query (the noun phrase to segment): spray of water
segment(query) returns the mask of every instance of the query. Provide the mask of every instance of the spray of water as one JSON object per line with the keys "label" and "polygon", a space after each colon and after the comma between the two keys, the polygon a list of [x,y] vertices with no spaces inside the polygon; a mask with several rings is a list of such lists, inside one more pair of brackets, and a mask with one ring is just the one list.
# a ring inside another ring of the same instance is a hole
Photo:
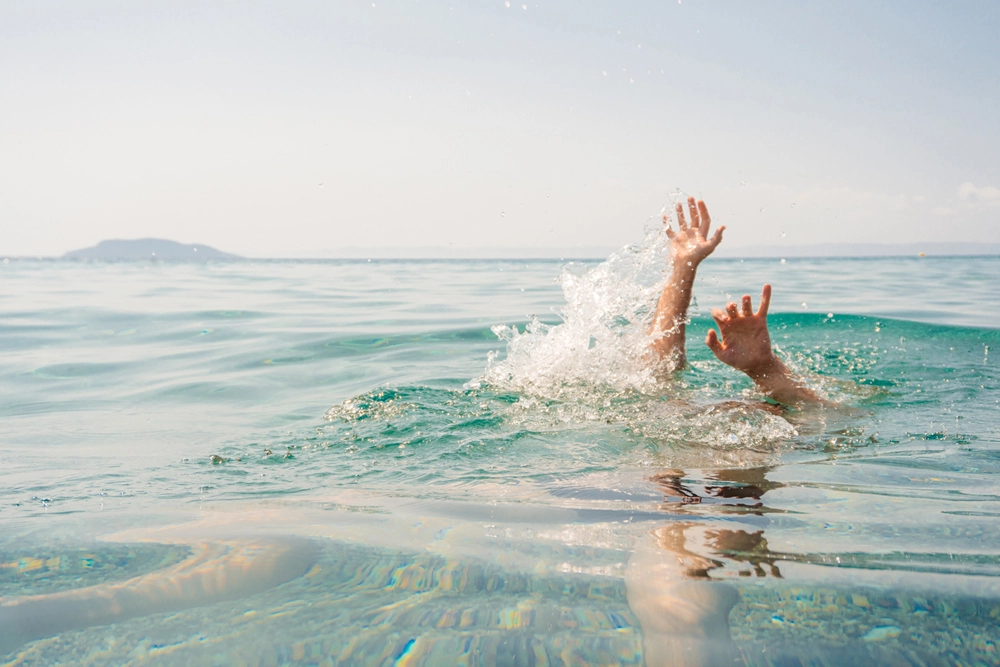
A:
{"label": "spray of water", "polygon": [[661,228],[651,226],[641,243],[625,247],[597,266],[589,269],[572,263],[565,267],[560,278],[567,305],[560,312],[563,322],[557,325],[547,325],[535,318],[520,332],[516,326],[496,326],[493,330],[507,345],[506,356],[501,360],[496,352],[490,356],[485,374],[477,382],[497,389],[561,400],[582,391],[655,393],[661,390],[648,357],[649,325],[668,261],[666,240]]}
{"label": "spray of water", "polygon": [[621,249],[599,265],[589,269],[571,264],[562,271],[561,282],[566,301],[560,325],[547,325],[534,318],[521,332],[516,326],[499,326],[492,329],[506,344],[506,355],[490,354],[484,375],[470,383],[470,387],[520,393],[518,421],[539,422],[549,418],[567,425],[599,422],[624,425],[629,433],[670,445],[673,450],[698,450],[717,463],[737,464],[740,452],[767,451],[797,434],[794,428],[781,417],[742,401],[722,401],[733,398],[683,390],[686,381],[664,382],[649,354],[650,326],[657,298],[670,269],[667,241],[658,222],[648,226],[642,242]]}

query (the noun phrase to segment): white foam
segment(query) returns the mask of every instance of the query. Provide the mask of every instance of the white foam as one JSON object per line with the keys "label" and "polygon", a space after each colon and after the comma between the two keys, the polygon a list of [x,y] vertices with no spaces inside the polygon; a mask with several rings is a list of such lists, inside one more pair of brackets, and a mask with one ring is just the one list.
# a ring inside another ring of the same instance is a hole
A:
{"label": "white foam", "polygon": [[625,247],[597,266],[587,269],[577,264],[567,264],[559,278],[567,303],[560,313],[563,323],[549,326],[535,318],[520,332],[516,326],[496,326],[493,330],[507,345],[506,355],[501,360],[496,353],[490,356],[485,374],[475,382],[498,389],[515,391],[548,398],[564,398],[581,390],[654,393],[661,390],[648,357],[650,337],[648,331],[657,296],[663,285],[665,269],[669,267],[666,239],[660,227],[649,229],[641,243]]}

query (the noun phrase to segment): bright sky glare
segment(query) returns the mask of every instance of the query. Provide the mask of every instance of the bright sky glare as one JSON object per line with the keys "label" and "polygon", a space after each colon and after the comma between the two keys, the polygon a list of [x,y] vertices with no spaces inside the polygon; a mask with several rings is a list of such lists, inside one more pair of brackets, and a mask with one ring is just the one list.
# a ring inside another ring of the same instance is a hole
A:
{"label": "bright sky glare", "polygon": [[336,256],[344,247],[617,247],[639,238],[644,225],[681,191],[705,198],[717,222],[728,225],[727,245],[934,241],[999,242],[1000,214],[1000,3],[990,0],[955,3],[902,2],[597,1],[574,0],[443,2],[431,0],[252,2],[134,2],[6,0],[0,7],[0,254],[55,255],[109,238],[157,237],[203,243],[248,256]]}

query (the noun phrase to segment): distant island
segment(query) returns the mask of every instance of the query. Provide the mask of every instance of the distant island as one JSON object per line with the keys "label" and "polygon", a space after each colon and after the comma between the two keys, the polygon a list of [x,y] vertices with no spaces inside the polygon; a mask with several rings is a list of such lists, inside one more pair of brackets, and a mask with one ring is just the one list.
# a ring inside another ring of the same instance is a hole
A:
{"label": "distant island", "polygon": [[241,259],[238,255],[230,254],[202,244],[183,244],[175,241],[163,239],[146,238],[129,240],[105,240],[92,247],[71,251],[62,256],[63,259],[80,260],[132,260],[203,261],[225,259]]}

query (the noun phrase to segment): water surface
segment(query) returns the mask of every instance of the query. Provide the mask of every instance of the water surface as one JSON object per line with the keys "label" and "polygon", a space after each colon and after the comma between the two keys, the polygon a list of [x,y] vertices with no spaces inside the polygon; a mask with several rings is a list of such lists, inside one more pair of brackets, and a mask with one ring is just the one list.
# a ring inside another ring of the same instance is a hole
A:
{"label": "water surface", "polygon": [[[499,261],[245,262],[202,264],[11,261],[0,266],[0,425],[0,597],[44,596],[170,571],[207,541],[305,539],[319,549],[306,574],[239,597],[137,612],[113,624],[88,625],[8,647],[12,664],[216,664],[641,664],[644,636],[623,584],[633,553],[654,554],[678,534],[708,566],[707,576],[738,589],[741,598],[728,618],[732,638],[746,664],[862,664],[997,664],[1000,609],[1000,371],[1000,302],[993,291],[1000,258],[709,260],[701,267],[689,340],[690,367],[668,385],[653,385],[628,350],[661,269],[639,250],[614,262]],[[715,361],[703,344],[709,309],[743,293],[757,294],[765,279],[774,285],[771,334],[783,357],[844,410],[778,415],[759,409],[749,381]]]}

